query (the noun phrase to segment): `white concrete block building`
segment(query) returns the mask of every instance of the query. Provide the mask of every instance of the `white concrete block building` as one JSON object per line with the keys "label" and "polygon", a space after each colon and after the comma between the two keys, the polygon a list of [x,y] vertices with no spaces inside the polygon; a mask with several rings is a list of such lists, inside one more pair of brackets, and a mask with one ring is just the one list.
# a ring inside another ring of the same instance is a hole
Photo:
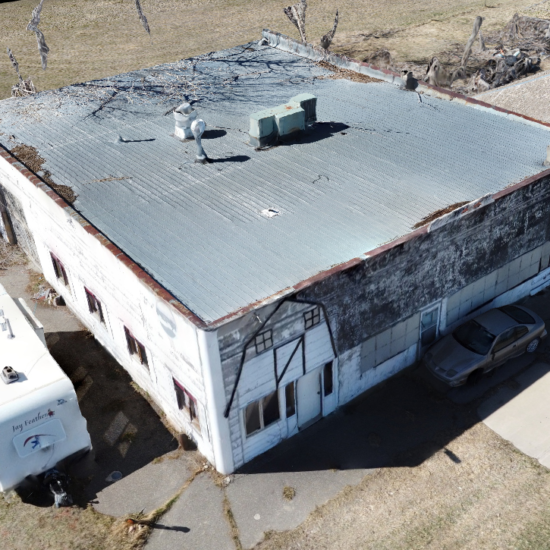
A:
{"label": "white concrete block building", "polygon": [[[542,165],[550,136],[547,125],[424,85],[417,88],[422,95],[399,88],[399,76],[332,56],[330,62],[382,79],[370,84],[330,78],[331,72],[318,66],[319,52],[267,31],[262,42],[101,80],[0,102],[0,230],[4,239],[20,243],[74,312],[159,406],[177,429],[188,434],[220,472],[229,473],[415,361],[432,341],[481,309],[509,303],[549,283],[550,276],[549,172]],[[195,163],[196,142],[176,138],[172,111],[187,100],[207,126],[201,140],[210,163]],[[259,135],[268,110],[274,112],[269,134]],[[296,118],[285,120],[285,104]],[[250,143],[251,118],[256,134]]]}

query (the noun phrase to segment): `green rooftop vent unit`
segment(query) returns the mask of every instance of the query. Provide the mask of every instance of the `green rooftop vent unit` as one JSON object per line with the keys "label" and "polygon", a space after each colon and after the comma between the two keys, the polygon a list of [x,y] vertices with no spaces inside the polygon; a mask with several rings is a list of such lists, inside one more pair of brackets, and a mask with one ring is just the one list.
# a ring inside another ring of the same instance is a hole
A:
{"label": "green rooftop vent unit", "polygon": [[304,131],[307,126],[316,122],[316,109],[317,97],[311,94],[304,93],[291,98],[288,103],[254,113],[250,117],[249,144],[255,147],[264,147],[272,145],[278,141],[293,140],[297,133]]}

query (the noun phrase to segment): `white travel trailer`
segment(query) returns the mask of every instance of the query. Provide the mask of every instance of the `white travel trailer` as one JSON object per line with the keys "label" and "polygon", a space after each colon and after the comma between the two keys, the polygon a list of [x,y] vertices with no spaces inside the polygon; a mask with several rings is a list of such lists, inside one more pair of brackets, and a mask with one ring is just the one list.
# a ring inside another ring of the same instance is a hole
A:
{"label": "white travel trailer", "polygon": [[0,284],[0,491],[6,491],[19,485],[28,476],[41,474],[55,467],[61,460],[92,448],[86,421],[80,411],[75,390],[70,380],[51,356],[46,346],[42,326],[22,299],[14,301]]}

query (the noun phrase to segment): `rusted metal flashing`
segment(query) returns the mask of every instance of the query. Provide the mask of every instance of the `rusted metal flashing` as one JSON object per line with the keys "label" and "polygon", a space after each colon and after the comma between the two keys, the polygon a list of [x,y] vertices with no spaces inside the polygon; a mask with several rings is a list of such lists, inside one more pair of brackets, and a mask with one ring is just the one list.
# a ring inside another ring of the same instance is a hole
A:
{"label": "rusted metal flashing", "polygon": [[195,314],[187,308],[176,298],[156,281],[111,241],[88,221],[41,179],[27,168],[12,155],[4,146],[0,144],[0,157],[18,170],[29,181],[47,195],[60,207],[64,210],[91,235],[95,237],[103,247],[113,254],[119,261],[127,267],[147,286],[161,299],[173,306],[178,312],[197,327],[203,329],[208,328],[207,324]]}

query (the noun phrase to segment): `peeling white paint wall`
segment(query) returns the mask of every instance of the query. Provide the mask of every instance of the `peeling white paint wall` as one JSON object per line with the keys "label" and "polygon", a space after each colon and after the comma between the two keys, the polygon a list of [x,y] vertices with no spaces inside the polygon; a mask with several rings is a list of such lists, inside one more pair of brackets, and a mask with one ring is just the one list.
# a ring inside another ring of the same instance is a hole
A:
{"label": "peeling white paint wall", "polygon": [[[16,169],[0,158],[0,184],[19,201],[34,239],[45,278],[64,298],[68,306],[93,333],[98,340],[129,373],[139,386],[145,390],[162,409],[171,423],[180,431],[186,433],[197,442],[199,450],[211,461],[215,459],[209,435],[211,428],[207,409],[203,370],[210,367],[207,353],[201,353],[198,329],[174,308],[161,299],[92,235],[87,232],[70,214],[70,209],[63,209],[30,182]],[[200,429],[190,421],[187,411],[178,409],[172,378],[177,379],[197,400]],[[125,325],[146,349],[149,369],[129,353],[124,330]],[[105,323],[89,311],[84,288],[92,292],[101,303]],[[50,251],[62,262],[67,272],[69,283],[68,287],[56,277]]]}

